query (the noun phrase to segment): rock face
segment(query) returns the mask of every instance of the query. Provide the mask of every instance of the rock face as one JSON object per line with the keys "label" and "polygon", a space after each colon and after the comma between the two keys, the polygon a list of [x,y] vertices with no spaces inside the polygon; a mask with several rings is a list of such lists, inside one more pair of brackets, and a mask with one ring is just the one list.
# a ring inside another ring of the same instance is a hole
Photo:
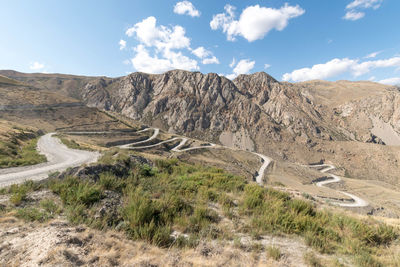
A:
{"label": "rock face", "polygon": [[213,73],[205,74],[176,70],[159,75],[136,73],[120,78],[108,80],[100,79],[89,82],[82,90],[82,98],[89,106],[121,113],[133,119],[157,126],[169,131],[214,141],[224,142],[229,136],[234,137],[232,142],[225,142],[225,144],[251,150],[255,149],[254,140],[258,138],[271,138],[275,141],[303,139],[305,143],[312,138],[332,139],[332,131],[336,137],[347,138],[340,135],[338,130],[328,126],[315,108],[314,104],[300,88],[287,83],[281,84],[266,73],[258,73],[251,75],[241,75],[232,81]]}
{"label": "rock face", "polygon": [[23,74],[11,71],[0,71],[4,75],[24,83],[32,84],[36,87],[45,90],[52,88],[57,92],[76,98],[91,107],[117,112],[146,124],[156,126],[168,131],[249,150],[258,150],[273,143],[281,143],[285,144],[296,143],[311,148],[317,143],[331,140],[342,141],[351,140],[391,145],[400,143],[400,93],[398,88],[381,85],[369,82],[353,82],[341,81],[335,82],[315,81],[293,84],[279,82],[269,75],[262,72],[249,75],[240,75],[232,81],[212,73],[206,74],[177,70],[158,75],[153,75],[142,73],[133,73],[127,76],[112,79],[104,77],[84,77],[63,75]]}

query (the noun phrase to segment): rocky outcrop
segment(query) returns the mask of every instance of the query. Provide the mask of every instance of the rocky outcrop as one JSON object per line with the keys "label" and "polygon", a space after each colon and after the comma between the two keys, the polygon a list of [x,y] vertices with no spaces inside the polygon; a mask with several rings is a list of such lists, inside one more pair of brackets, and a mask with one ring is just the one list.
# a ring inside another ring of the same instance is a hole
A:
{"label": "rocky outcrop", "polygon": [[226,140],[226,136],[236,136],[235,142],[228,142],[233,146],[251,150],[255,150],[254,140],[259,138],[270,139],[275,141],[303,139],[307,142],[312,138],[332,139],[331,132],[338,131],[328,127],[316,109],[314,104],[304,91],[288,83],[280,83],[266,73],[258,73],[251,75],[241,75],[232,81],[212,73],[206,74],[176,70],[159,75],[152,75],[141,73],[134,73],[124,77],[108,80],[101,79],[89,82],[82,90],[82,99],[90,106],[121,113],[133,119],[162,128],[171,132],[183,134],[212,141]]}
{"label": "rocky outcrop", "polygon": [[57,179],[64,179],[67,177],[73,176],[86,180],[98,181],[100,177],[100,174],[109,173],[121,178],[127,177],[130,173],[132,165],[136,164],[153,166],[153,163],[147,159],[140,156],[131,155],[129,161],[129,162],[113,164],[99,164],[87,166],[82,166],[69,169],[61,173],[57,177]]}
{"label": "rocky outcrop", "polygon": [[[399,89],[369,82],[356,82],[340,81],[336,82],[314,81],[293,84],[278,81],[264,72],[255,73],[250,75],[240,75],[233,81],[213,73],[206,74],[177,70],[157,75],[135,73],[114,79],[103,77],[86,77],[52,74],[24,74],[11,71],[0,71],[1,74],[43,90],[53,90],[78,99],[91,107],[117,112],[148,125],[152,125],[168,131],[250,150],[257,150],[272,143],[297,143],[309,148],[322,141],[336,140],[343,141],[354,140],[364,142],[380,142],[379,138],[386,143],[385,138],[390,140],[400,129],[400,94]],[[372,130],[375,126],[371,118],[378,118],[385,128],[392,128],[389,138],[383,136]]]}

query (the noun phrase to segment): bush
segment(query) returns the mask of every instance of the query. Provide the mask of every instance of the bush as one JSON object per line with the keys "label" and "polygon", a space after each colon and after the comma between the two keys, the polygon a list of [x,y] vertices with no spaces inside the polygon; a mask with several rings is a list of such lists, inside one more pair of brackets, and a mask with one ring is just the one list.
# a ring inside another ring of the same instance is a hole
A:
{"label": "bush", "polygon": [[42,186],[39,183],[29,180],[21,184],[15,184],[11,185],[8,189],[4,188],[4,192],[7,193],[7,192],[11,194],[10,200],[13,204],[17,206],[21,205],[24,201],[27,201],[27,194],[30,192],[39,190]]}
{"label": "bush", "polygon": [[370,253],[365,252],[358,255],[356,257],[355,262],[357,266],[364,267],[379,267],[383,266],[382,264],[373,258],[370,254]]}
{"label": "bush", "polygon": [[30,207],[25,208],[19,209],[18,208],[16,216],[26,221],[36,221],[43,222],[47,221],[47,220],[52,217],[46,212],[45,211],[41,211],[38,209]]}
{"label": "bush", "polygon": [[92,207],[97,202],[103,197],[103,193],[102,189],[100,185],[93,182],[87,181],[83,181],[75,177],[68,177],[61,181],[57,180],[53,180],[48,183],[49,188],[55,193],[59,195],[64,205],[66,214],[68,219],[73,223],[77,224],[82,223],[87,223],[90,225],[96,225],[97,221],[93,218],[94,214]]}
{"label": "bush", "polygon": [[276,261],[279,261],[282,256],[282,255],[279,248],[274,246],[269,246],[267,249],[267,255],[270,259],[271,258]]}
{"label": "bush", "polygon": [[255,184],[248,184],[250,185],[246,185],[245,189],[244,206],[245,209],[252,210],[261,206],[264,202],[265,190],[261,187]]}
{"label": "bush", "polygon": [[155,162],[157,168],[161,170],[159,171],[167,172],[168,174],[172,174],[174,170],[174,167],[178,165],[178,160],[176,159],[171,159],[167,160],[157,159]]}
{"label": "bush", "polygon": [[106,172],[108,173],[101,173],[100,176],[99,180],[99,184],[103,190],[111,190],[119,192],[122,192],[122,190],[126,185],[126,184],[122,178],[119,178],[114,175],[115,174],[110,173]]}
{"label": "bush", "polygon": [[161,219],[160,212],[157,208],[155,203],[150,198],[141,188],[135,188],[128,196],[126,201],[127,203],[122,211],[122,215],[126,223],[127,223],[128,231],[134,239],[142,239],[159,246],[166,246],[171,243],[170,235],[171,231],[170,227],[166,224],[167,222]]}
{"label": "bush", "polygon": [[316,256],[315,254],[311,252],[308,252],[304,254],[303,258],[306,264],[311,267],[323,267],[322,263],[321,262]]}
{"label": "bush", "polygon": [[10,202],[16,206],[23,204],[21,203],[27,200],[27,191],[23,190],[20,190],[13,193],[12,194],[10,198]]}
{"label": "bush", "polygon": [[59,194],[64,204],[74,206],[78,204],[82,204],[88,207],[100,200],[102,196],[102,192],[101,187],[97,184],[87,181],[81,181],[77,178],[73,177],[68,177],[62,182],[54,183],[50,186],[54,193]]}
{"label": "bush", "polygon": [[38,138],[34,138],[27,141],[15,138],[7,142],[0,142],[0,168],[23,166],[32,165],[44,162],[46,162],[46,157],[43,155],[38,153],[36,149],[37,145]]}
{"label": "bush", "polygon": [[42,208],[48,213],[51,215],[60,214],[62,210],[61,209],[53,200],[47,199],[45,199],[40,202],[41,209]]}
{"label": "bush", "polygon": [[[141,239],[160,246],[192,247],[196,245],[200,239],[233,238],[218,227],[219,215],[208,206],[219,203],[224,215],[232,220],[234,226],[239,221],[244,223],[243,228],[234,230],[244,230],[255,238],[272,233],[296,234],[303,237],[307,245],[322,253],[338,253],[357,256],[361,255],[359,261],[370,262],[363,253],[376,253],[378,246],[387,246],[398,237],[397,231],[392,227],[372,221],[363,221],[344,215],[317,210],[310,202],[298,199],[292,199],[289,194],[269,188],[263,188],[255,184],[249,184],[242,178],[228,174],[219,169],[186,164],[175,159],[167,160],[157,160],[154,167],[132,163],[128,154],[121,154],[122,163],[131,168],[131,174],[127,177],[120,177],[110,173],[102,173],[97,182],[86,181],[71,177],[61,181],[53,180],[48,186],[61,197],[67,217],[74,223],[84,223],[101,228],[118,224],[134,239]],[[96,204],[103,196],[103,190],[113,190],[122,194],[123,204],[117,215],[113,212],[98,219],[93,219],[99,208]],[[174,241],[170,238],[172,229],[189,235],[188,238],[180,237]],[[312,266],[319,266],[319,260],[314,256],[310,255],[306,257]],[[53,214],[55,209],[54,205],[47,203],[42,206],[48,213]],[[109,160],[115,160],[118,150],[107,152],[115,156],[110,156]]]}
{"label": "bush", "polygon": [[319,234],[310,231],[305,233],[305,242],[307,245],[312,247],[322,253],[328,253],[333,252],[334,248],[332,243],[328,236],[327,236],[323,234]]}
{"label": "bush", "polygon": [[157,171],[155,168],[153,168],[150,166],[146,164],[145,164],[141,166],[141,172],[140,170],[141,175],[148,177],[150,176],[154,176]]}
{"label": "bush", "polygon": [[208,209],[204,207],[196,207],[193,213],[189,218],[189,223],[186,230],[193,233],[199,232],[202,230],[207,228],[212,223],[214,223],[218,222],[218,214],[214,211]]}

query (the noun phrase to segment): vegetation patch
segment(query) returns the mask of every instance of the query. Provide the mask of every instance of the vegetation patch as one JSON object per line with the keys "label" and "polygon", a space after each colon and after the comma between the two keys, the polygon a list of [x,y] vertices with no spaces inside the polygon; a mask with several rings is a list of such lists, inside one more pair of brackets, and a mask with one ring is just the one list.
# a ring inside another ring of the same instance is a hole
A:
{"label": "vegetation patch", "polygon": [[93,149],[87,146],[83,145],[81,145],[74,140],[66,137],[65,136],[61,134],[57,134],[56,137],[58,137],[62,143],[68,147],[68,148],[75,149],[84,150],[93,151]]}
{"label": "vegetation patch", "polygon": [[30,192],[40,189],[41,185],[32,181],[26,181],[25,183],[21,184],[14,184],[4,190],[4,193],[7,193],[11,195],[10,198],[10,202],[16,206],[18,206],[22,204],[26,201],[27,201],[27,194]]}
{"label": "vegetation patch", "polygon": [[[161,247],[193,247],[198,245],[201,240],[225,240],[235,244],[236,234],[245,235],[258,239],[265,235],[278,234],[297,235],[303,237],[306,244],[321,253],[345,255],[353,260],[354,264],[362,266],[380,266],[377,255],[399,236],[395,228],[370,220],[362,220],[339,213],[334,213],[324,210],[318,210],[311,202],[291,198],[289,194],[269,188],[264,188],[254,183],[249,183],[242,177],[232,175],[216,168],[184,163],[175,159],[161,160],[145,163],[139,163],[140,159],[128,154],[121,154],[117,151],[111,151],[101,160],[128,168],[124,175],[117,175],[109,171],[91,178],[89,174],[82,178],[71,176],[61,179],[53,178],[45,185],[60,197],[63,205],[60,207],[50,200],[42,201],[38,207],[29,207],[18,210],[18,216],[26,220],[44,221],[62,213],[73,223],[79,224],[83,223],[99,229],[112,228],[125,231],[133,240],[143,240]],[[34,183],[10,187],[7,191],[15,197],[14,204],[23,203],[26,194],[34,188]],[[268,257],[277,261],[283,256],[278,247],[267,247],[266,252]],[[322,266],[315,254],[306,254],[304,260],[311,266]],[[226,226],[226,220],[230,221],[229,227]],[[255,243],[258,247],[262,245]]]}
{"label": "vegetation patch", "polygon": [[46,157],[38,153],[36,149],[37,145],[38,137],[31,138],[27,137],[25,138],[20,136],[18,137],[14,136],[6,141],[0,140],[0,168],[23,166],[38,164],[46,161]]}
{"label": "vegetation patch", "polygon": [[398,237],[397,231],[392,227],[371,220],[364,221],[340,214],[316,210],[311,203],[301,200],[295,199],[291,199],[288,194],[269,189],[265,189],[253,184],[248,184],[245,188],[243,201],[241,207],[242,214],[251,217],[249,227],[260,234],[269,233],[280,233],[295,234],[303,236],[307,244],[322,253],[343,253],[349,255],[358,255],[355,257],[374,254],[377,248],[384,248]]}
{"label": "vegetation patch", "polygon": [[274,259],[272,260],[279,261],[281,259],[282,255],[282,254],[279,248],[275,246],[271,246],[267,248],[267,253],[268,257]]}

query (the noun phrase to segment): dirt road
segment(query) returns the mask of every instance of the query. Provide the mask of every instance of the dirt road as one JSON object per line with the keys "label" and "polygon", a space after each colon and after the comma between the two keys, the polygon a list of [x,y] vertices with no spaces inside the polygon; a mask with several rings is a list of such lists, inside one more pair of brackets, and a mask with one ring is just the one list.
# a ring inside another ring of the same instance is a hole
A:
{"label": "dirt road", "polygon": [[100,155],[98,152],[93,152],[81,150],[77,150],[68,148],[57,138],[53,137],[54,133],[50,133],[41,137],[38,142],[38,151],[46,156],[48,162],[35,165],[20,167],[0,169],[0,187],[1,187],[16,183],[20,183],[26,180],[38,180],[47,178],[48,174],[58,171],[62,171],[70,167],[74,167],[97,161]]}

